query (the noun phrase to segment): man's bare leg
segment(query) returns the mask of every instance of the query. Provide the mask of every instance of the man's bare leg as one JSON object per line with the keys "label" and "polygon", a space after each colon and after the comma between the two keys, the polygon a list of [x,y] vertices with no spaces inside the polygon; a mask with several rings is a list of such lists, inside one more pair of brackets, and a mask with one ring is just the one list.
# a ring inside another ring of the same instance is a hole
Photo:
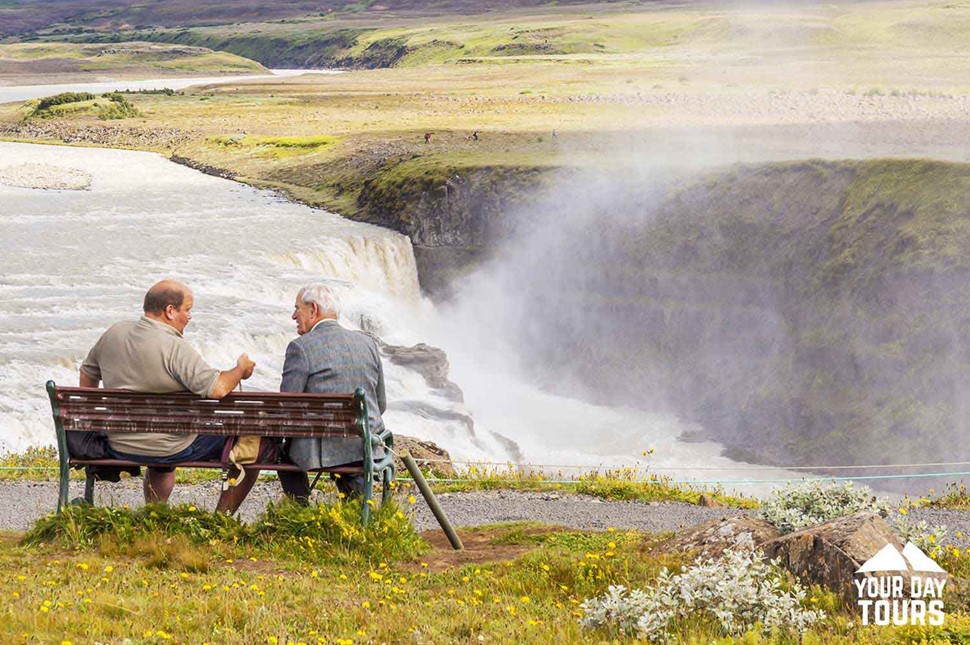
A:
{"label": "man's bare leg", "polygon": [[234,514],[251,490],[258,478],[260,470],[246,470],[244,479],[238,485],[230,487],[222,492],[219,499],[215,511],[230,514]]}
{"label": "man's bare leg", "polygon": [[147,467],[144,479],[144,495],[146,503],[167,503],[175,484],[175,474],[174,470],[170,472],[162,471]]}

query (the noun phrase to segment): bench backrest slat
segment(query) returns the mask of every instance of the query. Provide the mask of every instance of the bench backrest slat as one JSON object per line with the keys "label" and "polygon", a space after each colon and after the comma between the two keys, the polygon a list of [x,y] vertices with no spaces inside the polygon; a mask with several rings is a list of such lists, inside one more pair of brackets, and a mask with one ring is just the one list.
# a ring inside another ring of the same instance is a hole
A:
{"label": "bench backrest slat", "polygon": [[55,420],[61,423],[65,431],[134,432],[164,432],[178,434],[193,434],[338,437],[360,436],[362,423],[360,411],[353,395],[333,395],[260,392],[232,393],[220,400],[202,399],[190,393],[161,394],[145,394],[122,390],[63,387],[56,387],[53,394],[56,401]]}

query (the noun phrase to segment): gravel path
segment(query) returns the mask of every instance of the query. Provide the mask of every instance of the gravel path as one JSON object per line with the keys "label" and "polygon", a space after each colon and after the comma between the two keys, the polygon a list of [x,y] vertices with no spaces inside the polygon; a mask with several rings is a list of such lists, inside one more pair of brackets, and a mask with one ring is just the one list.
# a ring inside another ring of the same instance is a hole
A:
{"label": "gravel path", "polygon": [[[682,529],[716,517],[744,512],[736,509],[710,508],[678,503],[612,501],[584,495],[501,491],[446,493],[437,496],[449,519],[457,526],[473,526],[498,522],[531,521],[580,529],[605,530],[610,527],[651,532]],[[56,505],[57,487],[55,482],[16,482],[0,482],[0,530],[24,531],[35,519],[53,511]],[[934,509],[914,509],[908,514],[913,521],[925,521],[931,526],[943,524],[949,527],[948,541],[970,547],[970,511]],[[140,479],[116,484],[99,484],[96,490],[96,503],[137,506],[142,502]],[[192,503],[202,508],[212,508],[218,495],[219,482],[177,486],[172,498],[173,503]],[[241,509],[242,518],[250,520],[262,511],[266,503],[280,496],[277,482],[259,482]],[[419,498],[414,519],[417,530],[435,529],[437,525],[428,507]],[[83,495],[83,482],[72,482],[72,497]],[[963,538],[956,538],[956,532],[962,532]]]}

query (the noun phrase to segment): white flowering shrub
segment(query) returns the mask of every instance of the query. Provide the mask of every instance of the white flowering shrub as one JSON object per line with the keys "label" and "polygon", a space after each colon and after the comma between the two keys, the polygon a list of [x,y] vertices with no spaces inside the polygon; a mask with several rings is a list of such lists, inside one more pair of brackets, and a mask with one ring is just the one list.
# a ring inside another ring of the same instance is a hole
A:
{"label": "white flowering shrub", "polygon": [[888,499],[874,497],[868,487],[855,488],[851,482],[846,482],[841,485],[827,484],[817,480],[798,484],[789,484],[773,491],[770,497],[762,504],[761,515],[775,526],[783,534],[820,524],[861,511],[874,511],[885,517],[889,516],[890,504]]}
{"label": "white flowering shrub", "polygon": [[759,552],[739,546],[724,552],[721,557],[700,562],[673,574],[665,568],[652,589],[628,591],[623,586],[611,586],[606,594],[583,602],[584,617],[580,621],[586,628],[609,627],[629,634],[634,633],[653,642],[667,642],[679,627],[703,621],[713,624],[726,635],[739,636],[757,627],[766,635],[776,630],[800,632],[825,617],[823,612],[801,608],[806,592],[796,583],[787,591],[782,585],[781,574],[772,565],[766,564]]}
{"label": "white flowering shrub", "polygon": [[931,553],[941,548],[948,532],[947,525],[930,526],[924,521],[914,521],[904,515],[897,515],[893,521],[893,525],[903,544],[910,541],[926,553]]}

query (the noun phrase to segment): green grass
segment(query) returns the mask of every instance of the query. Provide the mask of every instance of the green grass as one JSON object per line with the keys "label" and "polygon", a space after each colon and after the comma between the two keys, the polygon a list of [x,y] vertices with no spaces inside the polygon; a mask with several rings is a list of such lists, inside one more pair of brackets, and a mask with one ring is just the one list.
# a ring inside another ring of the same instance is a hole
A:
{"label": "green grass", "polygon": [[[73,508],[59,518],[45,518],[26,536],[0,535],[0,634],[6,642],[122,642],[263,643],[520,642],[524,637],[539,643],[634,642],[619,633],[585,631],[578,625],[583,600],[601,594],[611,584],[648,587],[664,567],[675,569],[691,561],[686,553],[666,553],[656,546],[666,535],[651,536],[632,531],[571,531],[525,523],[488,526],[461,530],[467,548],[463,554],[440,548],[429,550],[392,508],[381,514],[368,534],[360,539],[348,539],[346,531],[360,529],[343,507],[277,508],[248,526],[184,506],[133,511]],[[805,602],[830,614],[824,622],[801,635],[778,633],[764,639],[751,632],[741,643],[898,643],[968,638],[970,619],[949,606],[945,629],[858,627],[858,617],[831,592],[812,587]],[[708,623],[683,625],[672,642],[731,642]],[[948,603],[956,603],[960,597],[948,595]]]}
{"label": "green grass", "polygon": [[70,75],[73,81],[88,75],[109,73],[115,78],[146,76],[185,75],[256,74],[267,73],[266,68],[251,60],[226,52],[216,52],[204,48],[161,44],[112,42],[103,44],[35,43],[0,44],[0,75],[37,77],[42,79],[45,75]]}
{"label": "green grass", "polygon": [[669,477],[626,469],[599,471],[588,471],[577,477],[564,480],[563,475],[521,472],[511,466],[507,468],[470,468],[460,474],[461,481],[446,481],[436,482],[433,478],[429,480],[435,492],[460,492],[482,490],[512,490],[542,492],[554,492],[591,495],[602,499],[651,502],[658,501],[699,504],[701,494],[726,507],[751,509],[759,507],[758,500],[748,497],[728,495],[719,489],[707,489],[671,484]]}
{"label": "green grass", "polygon": [[[56,447],[51,446],[45,447],[31,447],[19,453],[8,453],[0,454],[0,481],[56,481],[58,477],[58,459]],[[177,469],[176,479],[178,483],[188,484],[219,480],[222,474],[216,470],[196,469]],[[71,479],[84,481],[84,470],[71,470]]]}
{"label": "green grass", "polygon": [[141,112],[121,92],[111,92],[97,97],[89,93],[65,93],[26,102],[23,120],[62,118],[86,114],[95,114],[100,120],[116,120],[142,116]]}
{"label": "green grass", "polygon": [[135,509],[81,505],[70,506],[60,513],[39,519],[22,540],[24,546],[49,545],[64,549],[81,550],[96,547],[107,542],[116,547],[154,539],[184,539],[193,544],[216,548],[225,544],[246,546],[277,557],[321,564],[339,562],[363,564],[415,558],[425,550],[425,545],[414,532],[408,519],[392,502],[377,508],[367,526],[361,526],[360,503],[342,503],[338,501],[330,505],[314,505],[303,507],[290,503],[270,504],[259,518],[247,525],[228,515],[203,512],[191,505],[147,505]]}
{"label": "green grass", "polygon": [[323,135],[309,135],[305,136],[222,136],[210,137],[209,141],[215,144],[238,151],[253,157],[280,159],[295,157],[320,151],[337,143],[340,138]]}
{"label": "green grass", "polygon": [[[470,467],[459,474],[460,481],[436,481],[430,473],[425,473],[435,492],[459,492],[493,490],[509,490],[582,494],[610,500],[651,501],[665,501],[698,504],[701,494],[724,506],[749,509],[758,507],[758,501],[752,498],[728,495],[719,489],[708,489],[669,484],[669,477],[626,469],[599,471],[588,471],[570,481],[564,480],[562,475],[522,471],[510,465],[509,467]],[[58,478],[56,449],[52,447],[26,449],[23,453],[10,453],[0,456],[0,480],[54,481]],[[177,469],[176,474],[177,483],[190,484],[217,480],[222,476],[218,470],[196,469]],[[72,471],[72,479],[83,480],[83,471]],[[319,487],[325,489],[330,485],[322,482]]]}

